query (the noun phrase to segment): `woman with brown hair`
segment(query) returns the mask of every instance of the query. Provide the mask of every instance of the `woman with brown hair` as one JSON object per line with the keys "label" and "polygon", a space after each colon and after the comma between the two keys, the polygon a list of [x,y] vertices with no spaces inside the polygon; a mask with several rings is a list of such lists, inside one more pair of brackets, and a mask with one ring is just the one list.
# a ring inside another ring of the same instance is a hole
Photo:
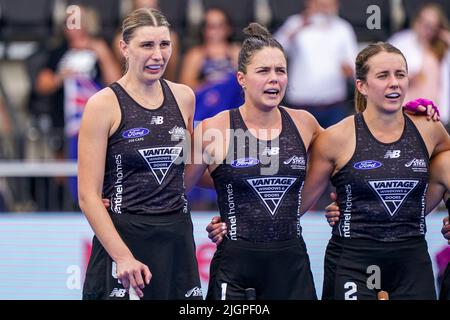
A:
{"label": "woman with brown hair", "polygon": [[400,50],[387,43],[379,43],[370,45],[361,51],[356,60],[356,90],[355,103],[357,114],[324,131],[314,143],[311,158],[311,165],[305,185],[304,194],[313,189],[313,199],[329,178],[336,187],[341,219],[333,228],[332,237],[326,249],[323,299],[375,299],[379,290],[388,291],[391,299],[436,299],[433,273],[425,239],[426,194],[429,178],[429,159],[450,148],[450,138],[441,123],[428,122],[422,117],[411,117],[403,114],[401,106],[408,89],[408,69],[406,60]]}

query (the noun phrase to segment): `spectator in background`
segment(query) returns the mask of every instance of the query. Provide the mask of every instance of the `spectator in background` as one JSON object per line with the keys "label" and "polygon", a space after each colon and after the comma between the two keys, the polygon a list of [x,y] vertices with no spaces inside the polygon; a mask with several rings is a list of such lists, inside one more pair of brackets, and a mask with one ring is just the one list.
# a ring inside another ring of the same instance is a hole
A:
{"label": "spectator in background", "polygon": [[[171,28],[170,32],[172,51],[172,55],[167,66],[165,71],[164,78],[171,81],[177,81],[178,77],[179,62],[180,56],[180,42],[178,34]],[[159,0],[133,0],[132,5],[131,12],[140,8],[159,9]],[[116,59],[121,62],[122,65],[124,65],[124,61],[123,56],[120,51],[119,41],[122,37],[120,29],[114,40],[114,44],[113,48]]]}
{"label": "spectator in background", "polygon": [[289,17],[275,34],[275,38],[282,44],[288,54],[290,83],[286,95],[286,105],[291,108],[304,109],[313,114],[321,126],[325,128],[336,123],[348,115],[349,106],[345,104],[348,92],[347,83],[349,78],[353,79],[353,64],[357,51],[357,39],[352,27],[348,22],[337,16],[338,12],[338,0],[307,0],[305,4],[305,10],[301,13]]}
{"label": "spectator in background", "polygon": [[[240,46],[231,42],[232,29],[230,17],[222,8],[213,7],[208,9],[205,13],[202,31],[203,43],[188,50],[184,58],[180,72],[180,82],[193,88],[196,96],[196,107],[194,119],[194,125],[203,120],[211,117],[222,111],[240,106],[243,102],[243,95],[240,87],[236,79],[237,64]],[[214,191],[196,187],[188,194],[193,210],[216,210],[216,195]]]}
{"label": "spectator in background", "polygon": [[240,46],[231,42],[232,28],[231,21],[227,13],[222,8],[212,7],[205,12],[204,21],[202,31],[203,43],[190,49],[189,49],[184,57],[182,67],[180,71],[180,81],[194,89],[197,98],[195,121],[199,121],[213,116],[221,111],[240,106],[243,101],[243,96],[240,88],[236,80],[237,63]]}
{"label": "spectator in background", "polygon": [[[46,65],[38,74],[36,84],[36,92],[42,95],[51,95],[53,104],[52,120],[55,133],[61,142],[56,150],[56,158],[77,159],[77,147],[78,133],[82,112],[88,99],[103,87],[117,80],[120,76],[120,68],[110,48],[103,39],[96,37],[99,24],[97,13],[90,8],[80,6],[80,19],[81,23],[79,27],[71,28],[67,22],[64,28],[64,43],[51,51]],[[76,178],[70,178],[69,186],[75,202],[77,198]]]}
{"label": "spectator in background", "polygon": [[408,65],[410,76],[410,82],[408,94],[405,100],[410,100],[420,96],[434,101],[440,106],[441,112],[441,119],[444,124],[448,124],[450,119],[450,111],[449,107],[450,99],[450,57],[449,53],[450,41],[450,31],[449,22],[440,6],[434,3],[427,3],[418,12],[412,22],[412,28],[398,32],[391,37],[388,41],[405,53]]}

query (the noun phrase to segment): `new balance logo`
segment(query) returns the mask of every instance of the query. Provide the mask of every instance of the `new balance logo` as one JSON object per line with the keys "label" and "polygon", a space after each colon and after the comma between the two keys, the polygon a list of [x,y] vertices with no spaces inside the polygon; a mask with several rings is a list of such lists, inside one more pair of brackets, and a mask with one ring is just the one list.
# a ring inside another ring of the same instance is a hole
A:
{"label": "new balance logo", "polygon": [[159,147],[155,148],[142,149],[138,150],[139,153],[146,162],[151,170],[158,183],[161,184],[166,176],[172,165],[175,161],[180,155],[183,147]]}
{"label": "new balance logo", "polygon": [[163,124],[163,120],[164,120],[163,116],[152,116],[150,124],[154,124],[158,125]]}
{"label": "new balance logo", "polygon": [[126,289],[124,289],[114,288],[110,294],[109,297],[116,297],[121,298],[125,297],[126,291]]}
{"label": "new balance logo", "polygon": [[273,217],[274,217],[284,196],[289,189],[295,182],[298,178],[275,176],[277,177],[266,177],[262,178],[246,179],[247,182],[260,198],[271,215]]}
{"label": "new balance logo", "polygon": [[401,207],[404,201],[412,190],[418,185],[419,181],[417,180],[381,180],[379,181],[368,181],[369,185],[372,189],[378,196],[381,200],[385,208],[391,216],[395,215]]}
{"label": "new balance logo", "polygon": [[279,149],[281,148],[277,147],[267,147],[263,150],[262,155],[270,156],[274,155],[278,155],[279,153]]}
{"label": "new balance logo", "polygon": [[385,159],[390,158],[399,158],[401,153],[401,150],[388,150],[385,155],[384,157]]}
{"label": "new balance logo", "polygon": [[197,286],[191,289],[186,292],[185,297],[188,298],[192,296],[193,297],[195,297],[202,296],[202,292],[201,288],[200,288]]}

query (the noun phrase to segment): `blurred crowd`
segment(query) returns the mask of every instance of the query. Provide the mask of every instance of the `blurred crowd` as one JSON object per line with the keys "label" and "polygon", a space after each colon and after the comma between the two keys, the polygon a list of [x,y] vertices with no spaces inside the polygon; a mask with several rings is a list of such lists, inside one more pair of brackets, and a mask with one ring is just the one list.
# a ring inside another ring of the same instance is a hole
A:
{"label": "blurred crowd", "polygon": [[[389,41],[405,53],[408,61],[410,89],[406,100],[422,97],[435,101],[440,107],[442,120],[447,126],[450,120],[450,24],[450,1],[402,0],[152,0],[33,0],[0,0],[0,157],[5,160],[77,160],[77,136],[84,105],[91,95],[119,78],[123,70],[123,59],[118,48],[121,20],[128,12],[141,7],[159,8],[167,16],[172,27],[171,36],[173,53],[165,74],[166,79],[187,84],[194,90],[197,100],[195,121],[200,121],[226,109],[238,107],[242,102],[243,96],[235,77],[242,30],[249,22],[256,21],[268,27],[287,52],[289,61],[289,84],[284,103],[288,107],[305,109],[312,113],[324,128],[353,113],[354,61],[359,48],[372,41]],[[30,177],[18,179],[0,178],[0,211],[46,211],[77,210],[76,178],[71,177],[41,178]],[[216,210],[214,192],[196,189],[190,194],[192,207],[197,210]]]}

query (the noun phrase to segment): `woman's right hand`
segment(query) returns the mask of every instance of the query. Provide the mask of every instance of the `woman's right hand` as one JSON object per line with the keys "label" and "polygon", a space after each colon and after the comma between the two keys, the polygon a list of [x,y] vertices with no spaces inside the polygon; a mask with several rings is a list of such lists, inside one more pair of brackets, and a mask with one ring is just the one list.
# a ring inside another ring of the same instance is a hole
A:
{"label": "woman's right hand", "polygon": [[209,224],[207,225],[206,230],[208,232],[208,236],[211,240],[213,242],[217,244],[215,245],[219,245],[223,240],[224,235],[225,236],[227,232],[227,228],[226,223],[222,223],[220,217],[218,216],[214,216]]}
{"label": "woman's right hand", "polygon": [[109,199],[107,199],[103,198],[102,201],[103,204],[106,209],[109,209],[110,205],[110,203]]}
{"label": "woman's right hand", "polygon": [[144,286],[149,284],[151,279],[152,275],[147,265],[144,264],[137,260],[133,257],[129,257],[122,260],[116,261],[117,269],[117,277],[120,282],[127,291],[129,291],[131,286],[135,290],[136,294],[141,298],[144,296],[143,292]]}
{"label": "woman's right hand", "polygon": [[325,209],[326,210],[325,214],[328,224],[332,227],[339,221],[340,211],[339,212],[339,207],[336,201],[338,196],[334,192],[330,194],[330,198],[334,201],[332,203],[328,205]]}

